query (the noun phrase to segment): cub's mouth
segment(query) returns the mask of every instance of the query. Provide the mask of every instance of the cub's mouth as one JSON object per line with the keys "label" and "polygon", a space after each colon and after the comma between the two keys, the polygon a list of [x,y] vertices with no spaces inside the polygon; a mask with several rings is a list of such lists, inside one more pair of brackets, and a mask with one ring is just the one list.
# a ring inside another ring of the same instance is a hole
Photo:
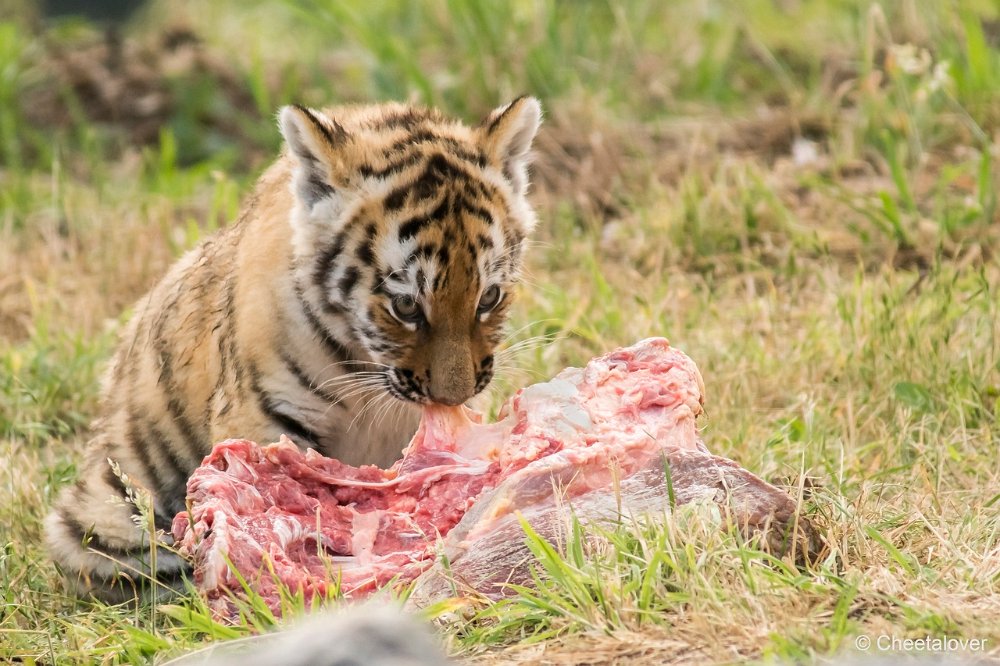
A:
{"label": "cub's mouth", "polygon": [[422,405],[434,404],[453,407],[464,404],[487,388],[493,378],[493,356],[490,355],[483,360],[470,376],[464,376],[457,373],[432,381],[433,369],[421,374],[407,368],[395,367],[385,372],[385,385],[387,392],[399,400]]}

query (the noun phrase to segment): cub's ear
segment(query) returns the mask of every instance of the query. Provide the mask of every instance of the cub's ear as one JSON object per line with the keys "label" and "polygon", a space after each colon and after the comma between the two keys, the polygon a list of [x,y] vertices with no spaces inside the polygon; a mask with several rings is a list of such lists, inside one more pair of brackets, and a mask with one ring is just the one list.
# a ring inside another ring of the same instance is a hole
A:
{"label": "cub's ear", "polygon": [[487,155],[490,159],[501,166],[504,174],[511,183],[516,193],[522,194],[526,191],[528,183],[527,170],[529,163],[529,153],[532,142],[541,123],[542,115],[541,105],[537,99],[527,96],[522,96],[507,104],[492,111],[480,124],[483,144]]}
{"label": "cub's ear", "polygon": [[281,108],[278,121],[280,130],[297,164],[294,173],[294,186],[296,194],[306,207],[310,208],[323,199],[335,194],[335,189],[331,181],[334,166],[337,162],[335,151],[347,141],[348,135],[341,126],[321,112],[301,106],[295,105]]}

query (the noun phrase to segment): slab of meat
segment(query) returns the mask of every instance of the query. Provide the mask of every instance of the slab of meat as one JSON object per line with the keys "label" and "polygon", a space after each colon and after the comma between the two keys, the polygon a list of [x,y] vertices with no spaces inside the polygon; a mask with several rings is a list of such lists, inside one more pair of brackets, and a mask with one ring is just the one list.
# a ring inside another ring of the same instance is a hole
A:
{"label": "slab of meat", "polygon": [[[794,525],[795,501],[728,460],[709,455],[697,434],[696,419],[702,408],[703,384],[695,363],[660,337],[595,358],[584,369],[569,368],[550,381],[519,390],[503,407],[496,423],[482,425],[480,416],[464,408],[428,407],[412,441],[392,468],[352,467],[309,450],[302,452],[288,439],[262,447],[245,440],[230,440],[217,445],[188,481],[189,512],[179,513],[172,526],[176,546],[195,563],[195,581],[222,617],[231,612],[228,594],[242,594],[236,571],[278,611],[280,583],[309,597],[326,595],[334,584],[347,596],[361,596],[393,581],[407,582],[419,577],[418,598],[427,600],[464,586],[492,596],[502,594],[505,581],[524,578],[526,553],[519,515],[544,535],[558,530],[570,507],[578,517],[597,519],[667,507],[670,499],[677,503],[704,500],[718,502],[730,518],[745,527],[759,528],[768,523]],[[448,577],[433,565],[447,555]],[[673,496],[668,498],[668,473]]]}

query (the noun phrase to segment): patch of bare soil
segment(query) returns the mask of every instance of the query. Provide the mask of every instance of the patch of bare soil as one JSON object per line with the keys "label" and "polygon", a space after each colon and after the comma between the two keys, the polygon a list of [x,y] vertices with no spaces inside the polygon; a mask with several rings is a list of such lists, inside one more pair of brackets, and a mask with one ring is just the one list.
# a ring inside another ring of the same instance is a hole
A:
{"label": "patch of bare soil", "polygon": [[622,193],[632,194],[652,181],[671,186],[694,167],[704,168],[716,163],[723,156],[757,159],[765,166],[790,155],[797,139],[821,140],[830,130],[829,123],[819,116],[798,113],[786,108],[769,108],[752,117],[735,119],[718,117],[678,118],[649,124],[612,122],[579,108],[567,113],[555,108],[538,138],[534,174],[540,202],[569,201],[583,211],[603,217],[618,214]]}
{"label": "patch of bare soil", "polygon": [[162,128],[178,113],[184,93],[201,84],[214,97],[185,110],[195,114],[194,119],[202,129],[220,133],[248,150],[256,148],[227,111],[234,110],[255,115],[256,107],[248,85],[230,65],[209,50],[195,33],[184,27],[174,27],[145,42],[124,38],[111,30],[82,43],[62,43],[52,39],[44,39],[44,53],[38,66],[48,82],[30,89],[23,99],[24,116],[41,128],[67,127],[82,113],[89,122],[112,126],[123,133],[129,142],[140,146],[157,142]]}
{"label": "patch of bare soil", "polygon": [[[924,271],[939,258],[975,265],[991,260],[1000,244],[1000,226],[984,232],[981,224],[945,230],[939,217],[940,200],[973,202],[977,191],[976,177],[968,174],[943,178],[956,162],[968,161],[967,148],[961,145],[926,153],[909,186],[917,210],[904,211],[898,232],[886,216],[884,198],[898,195],[889,165],[877,153],[849,161],[837,160],[831,155],[841,123],[852,124],[852,110],[844,110],[834,119],[779,107],[763,109],[751,117],[735,118],[704,116],[632,124],[604,119],[578,107],[568,113],[554,109],[538,137],[534,172],[535,200],[543,212],[570,203],[581,216],[601,224],[625,220],[650,199],[649,192],[657,188],[669,199],[679,200],[684,180],[695,178],[719,197],[730,200],[735,208],[725,215],[731,218],[740,206],[738,187],[728,190],[724,173],[743,170],[757,175],[775,199],[755,203],[773,209],[776,201],[794,227],[770,238],[783,246],[808,237],[809,253],[825,255],[851,266],[861,264],[874,271],[883,266]],[[732,219],[733,229],[744,222]]]}

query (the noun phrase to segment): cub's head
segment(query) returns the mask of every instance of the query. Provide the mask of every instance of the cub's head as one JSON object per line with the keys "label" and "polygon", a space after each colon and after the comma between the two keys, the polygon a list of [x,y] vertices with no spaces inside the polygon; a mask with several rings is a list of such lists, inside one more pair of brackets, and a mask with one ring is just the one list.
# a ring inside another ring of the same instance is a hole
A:
{"label": "cub's head", "polygon": [[428,109],[399,105],[340,108],[320,111],[299,107],[284,107],[278,120],[292,161],[293,210],[291,214],[298,291],[311,322],[319,331],[377,365],[376,383],[401,400],[459,405],[484,389],[492,378],[494,349],[503,338],[503,328],[519,274],[525,240],[536,220],[526,198],[529,150],[541,120],[541,107],[535,98],[523,97],[490,113],[479,125],[470,128]]}

